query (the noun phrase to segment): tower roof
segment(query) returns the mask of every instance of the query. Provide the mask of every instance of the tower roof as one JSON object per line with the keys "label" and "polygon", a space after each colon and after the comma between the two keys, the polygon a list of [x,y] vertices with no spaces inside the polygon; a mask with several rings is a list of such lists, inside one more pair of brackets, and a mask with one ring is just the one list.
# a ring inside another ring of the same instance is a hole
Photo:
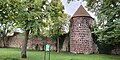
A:
{"label": "tower roof", "polygon": [[86,11],[82,5],[80,5],[80,6],[77,10],[72,17],[81,16],[87,16],[91,17],[89,13]]}

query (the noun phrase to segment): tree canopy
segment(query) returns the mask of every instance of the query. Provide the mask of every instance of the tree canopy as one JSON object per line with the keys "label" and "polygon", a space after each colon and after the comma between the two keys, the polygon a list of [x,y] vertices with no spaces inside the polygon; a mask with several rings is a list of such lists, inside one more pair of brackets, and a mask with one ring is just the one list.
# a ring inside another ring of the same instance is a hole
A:
{"label": "tree canopy", "polygon": [[[119,31],[120,25],[120,6],[119,8],[120,4],[120,1],[118,0],[86,0],[87,2],[87,7],[90,11],[95,12],[95,14],[97,18],[98,19],[94,21],[94,24],[92,29],[94,36],[94,37],[98,42],[99,49],[102,50],[107,51],[104,53],[109,53],[109,51],[112,51],[110,50],[120,48],[120,29]],[[107,48],[109,49],[106,49]]]}
{"label": "tree canopy", "polygon": [[[22,29],[25,33],[25,40],[23,42],[22,53],[21,51],[22,57],[26,58],[24,57],[26,57],[26,53],[28,38],[29,35],[33,36],[36,35],[40,36],[41,35],[45,36],[50,37],[54,35],[59,35],[63,33],[62,29],[64,26],[62,25],[65,25],[65,21],[67,21],[65,19],[66,15],[63,10],[64,8],[60,0],[50,0],[52,1],[46,0],[1,0],[0,3],[0,15],[1,13],[0,18],[1,23],[0,21],[1,26],[5,24],[5,25],[10,24],[12,25],[13,22],[13,25],[17,25],[17,27]],[[9,25],[8,27],[10,27]]]}

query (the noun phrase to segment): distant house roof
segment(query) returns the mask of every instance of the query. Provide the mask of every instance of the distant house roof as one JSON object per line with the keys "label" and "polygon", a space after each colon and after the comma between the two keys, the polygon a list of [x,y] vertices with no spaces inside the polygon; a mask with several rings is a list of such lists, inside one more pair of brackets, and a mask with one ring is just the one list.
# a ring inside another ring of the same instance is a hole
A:
{"label": "distant house roof", "polygon": [[82,5],[80,5],[80,6],[77,10],[72,17],[82,16],[86,16],[91,17],[89,13],[86,11]]}

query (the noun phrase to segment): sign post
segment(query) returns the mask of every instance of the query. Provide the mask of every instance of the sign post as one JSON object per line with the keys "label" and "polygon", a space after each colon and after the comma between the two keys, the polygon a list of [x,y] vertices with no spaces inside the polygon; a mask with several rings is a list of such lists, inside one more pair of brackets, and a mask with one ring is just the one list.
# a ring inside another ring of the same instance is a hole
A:
{"label": "sign post", "polygon": [[44,56],[44,60],[46,60],[47,51],[48,53],[49,51],[49,55],[48,60],[50,60],[50,44],[46,44],[44,47],[44,53],[45,51]]}

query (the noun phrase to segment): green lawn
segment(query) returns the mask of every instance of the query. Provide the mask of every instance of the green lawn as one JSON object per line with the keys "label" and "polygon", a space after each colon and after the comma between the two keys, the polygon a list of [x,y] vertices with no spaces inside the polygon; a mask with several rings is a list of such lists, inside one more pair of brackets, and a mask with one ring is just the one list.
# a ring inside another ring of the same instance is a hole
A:
{"label": "green lawn", "polygon": [[[120,60],[120,56],[107,55],[99,54],[95,54],[87,55],[79,54],[77,55],[70,53],[65,52],[67,53],[64,52],[63,54],[63,52],[58,54],[55,52],[51,52],[51,60]],[[28,53],[28,58],[26,59],[21,59],[20,56],[20,49],[5,48],[0,48],[0,60],[45,60],[43,59],[44,55],[44,52],[42,51],[28,51],[28,52],[27,55]]]}

